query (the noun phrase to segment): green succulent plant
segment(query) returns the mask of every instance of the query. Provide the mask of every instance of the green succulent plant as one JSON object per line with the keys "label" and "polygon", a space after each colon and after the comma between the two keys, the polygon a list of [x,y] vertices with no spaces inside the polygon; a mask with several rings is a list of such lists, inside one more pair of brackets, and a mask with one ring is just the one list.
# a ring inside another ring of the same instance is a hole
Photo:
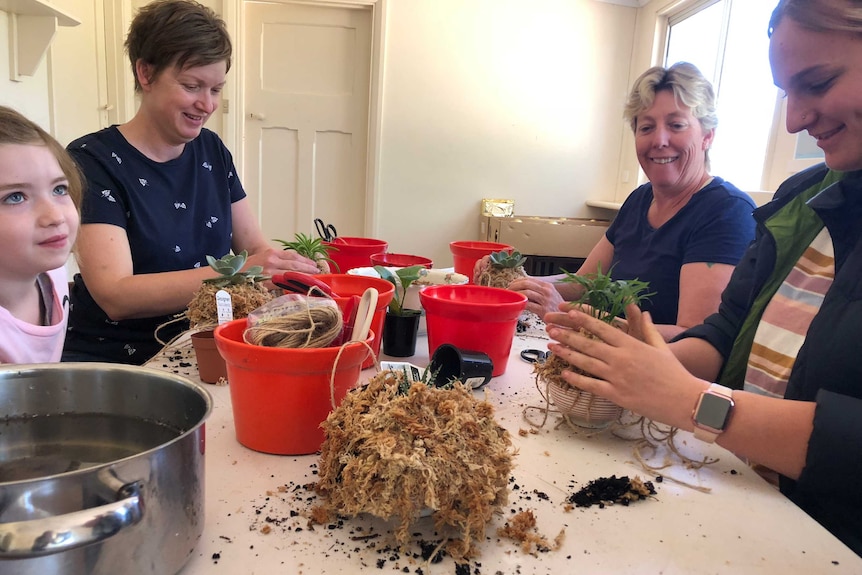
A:
{"label": "green succulent plant", "polygon": [[263,266],[251,266],[245,271],[240,271],[246,263],[248,256],[247,250],[244,250],[238,254],[227,254],[221,258],[217,259],[209,255],[205,256],[210,267],[220,274],[219,277],[204,279],[202,283],[211,284],[220,287],[226,287],[231,285],[252,284],[270,279],[268,276],[261,275],[263,271]]}
{"label": "green succulent plant", "polygon": [[649,284],[638,279],[626,280],[613,280],[610,275],[610,269],[607,274],[603,273],[599,264],[596,274],[579,275],[563,270],[567,276],[560,281],[576,283],[585,289],[579,298],[570,302],[574,305],[587,305],[592,316],[610,324],[624,313],[626,306],[632,303],[639,305],[642,301],[649,299],[655,292],[644,293],[649,289]]}
{"label": "green succulent plant", "polygon": [[398,376],[398,395],[408,395],[413,384],[418,382],[423,383],[430,387],[436,387],[442,389],[451,389],[454,385],[454,380],[446,382],[437,382],[437,376],[439,375],[441,368],[432,371],[430,365],[424,368],[418,380],[413,379],[407,367],[403,367],[401,371],[397,372]]}
{"label": "green succulent plant", "polygon": [[395,294],[389,304],[388,308],[390,313],[397,315],[409,315],[412,313],[419,313],[419,310],[404,309],[403,305],[407,290],[412,283],[419,279],[421,270],[425,267],[421,265],[417,265],[396,269],[394,272],[387,268],[379,265],[374,267],[381,278],[390,282],[395,286]]}
{"label": "green succulent plant", "polygon": [[292,241],[288,241],[277,239],[272,240],[280,243],[285,250],[291,249],[295,251],[299,254],[313,261],[323,260],[329,263],[335,267],[336,271],[340,271],[338,264],[332,260],[329,256],[330,251],[338,251],[337,247],[325,245],[321,239],[312,237],[300,232],[295,234],[295,239]]}
{"label": "green succulent plant", "polygon": [[514,251],[511,253],[504,250],[496,252],[492,252],[489,257],[491,266],[500,269],[512,268],[513,269],[524,265],[527,259],[527,258],[518,251]]}

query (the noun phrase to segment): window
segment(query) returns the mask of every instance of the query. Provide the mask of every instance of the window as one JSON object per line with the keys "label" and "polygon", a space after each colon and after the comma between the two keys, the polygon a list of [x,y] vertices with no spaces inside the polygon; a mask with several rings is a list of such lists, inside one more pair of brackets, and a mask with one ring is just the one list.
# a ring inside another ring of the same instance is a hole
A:
{"label": "window", "polygon": [[[782,115],[776,113],[778,91],[773,83],[768,58],[768,22],[776,0],[706,0],[686,3],[679,11],[668,14],[665,65],[686,61],[693,63],[712,81],[717,93],[718,126],[713,147],[710,151],[711,173],[723,177],[743,190],[754,191],[771,188],[766,167],[770,162],[770,139],[775,131],[785,132]],[[806,133],[797,139],[796,150],[804,150],[805,158],[816,160],[822,157],[822,152],[806,140],[812,139]]]}

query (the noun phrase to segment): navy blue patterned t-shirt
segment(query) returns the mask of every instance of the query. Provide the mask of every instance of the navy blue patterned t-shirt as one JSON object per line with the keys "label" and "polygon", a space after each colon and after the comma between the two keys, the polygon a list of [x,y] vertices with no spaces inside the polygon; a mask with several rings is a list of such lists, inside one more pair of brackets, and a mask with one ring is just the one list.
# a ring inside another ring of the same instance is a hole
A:
{"label": "navy blue patterned t-shirt", "polygon": [[695,193],[673,217],[656,230],[649,223],[647,214],[653,199],[652,185],[647,183],[631,193],[606,233],[606,237],[614,247],[611,276],[615,279],[638,279],[649,283],[649,291],[656,293],[640,306],[651,313],[653,321],[658,324],[676,324],[678,311],[680,270],[684,264],[700,262],[736,265],[754,236],[755,222],[752,215],[755,205],[749,196],[731,184],[715,176],[704,188]]}
{"label": "navy blue patterned t-shirt", "polygon": [[[195,140],[188,143],[180,156],[165,163],[149,159],[128,143],[115,125],[73,141],[67,148],[84,173],[87,183],[82,205],[81,224],[103,223],[123,227],[128,237],[135,275],[190,269],[207,265],[206,255],[220,257],[230,252],[232,228],[231,204],[245,197],[230,154],[217,135],[204,128]],[[161,346],[154,337],[154,329],[185,310],[180,309],[174,314],[152,318],[112,321],[92,298],[79,273],[71,293],[71,308],[64,352],[81,353],[101,358],[105,361],[141,364],[158,352]],[[166,341],[187,328],[187,323],[179,322],[159,331],[159,338]]]}

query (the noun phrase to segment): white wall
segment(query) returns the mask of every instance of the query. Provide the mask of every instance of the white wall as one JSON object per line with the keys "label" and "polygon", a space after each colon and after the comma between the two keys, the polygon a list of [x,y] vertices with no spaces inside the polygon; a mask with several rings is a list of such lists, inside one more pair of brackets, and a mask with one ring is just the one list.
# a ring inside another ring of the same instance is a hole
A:
{"label": "white wall", "polygon": [[59,28],[46,59],[49,72],[50,108],[53,120],[53,134],[63,146],[81,136],[107,126],[107,114],[102,107],[107,103],[104,70],[104,53],[100,46],[101,37],[104,33],[100,16],[97,10],[101,10],[101,1],[87,0],[54,0],[55,5],[81,22],[79,26]]}
{"label": "white wall", "polygon": [[[588,0],[389,0],[383,97],[378,226],[373,235],[389,240],[391,250],[428,255],[440,266],[452,265],[447,243],[455,239],[477,239],[481,198],[490,197],[514,199],[516,214],[609,218],[613,213],[584,206],[588,199],[612,200],[633,189],[635,174],[621,184],[620,154],[628,145],[621,111],[632,77],[631,65],[638,9]],[[58,6],[79,18],[83,26],[59,29],[53,54],[56,132],[64,141],[97,128],[98,109],[93,82],[98,82],[87,59],[86,75],[75,76],[74,45],[91,54],[100,31],[94,22],[99,18],[84,0],[58,0]],[[18,86],[8,81],[5,17],[0,22],[0,103],[18,104],[24,113],[48,126],[52,109],[45,65],[41,65],[35,77]],[[82,111],[72,128],[69,118],[76,108]],[[64,90],[76,90],[66,101],[62,97]],[[217,10],[221,1],[207,1]]]}
{"label": "white wall", "polygon": [[481,198],[487,197],[515,199],[515,214],[576,217],[612,217],[611,213],[585,207],[587,199],[612,199],[615,192],[624,123],[622,110],[629,82],[636,9],[586,0],[390,0],[387,26],[378,238],[388,239],[391,251],[421,254],[433,258],[438,266],[452,265],[447,242],[460,239],[477,239]]}
{"label": "white wall", "polygon": [[7,13],[0,11],[0,104],[13,108],[39,124],[44,129],[50,131],[51,127],[48,99],[48,81],[47,68],[43,63],[37,69],[34,75],[25,77],[19,82],[10,80],[10,72],[9,27]]}

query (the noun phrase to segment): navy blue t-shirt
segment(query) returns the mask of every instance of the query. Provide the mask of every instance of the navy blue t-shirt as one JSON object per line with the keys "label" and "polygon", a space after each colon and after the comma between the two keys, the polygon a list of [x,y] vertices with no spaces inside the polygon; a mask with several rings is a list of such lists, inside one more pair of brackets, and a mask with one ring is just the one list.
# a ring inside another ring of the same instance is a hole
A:
{"label": "navy blue t-shirt", "polygon": [[649,291],[656,293],[640,307],[651,314],[656,324],[676,324],[678,314],[680,269],[685,264],[701,262],[736,265],[754,236],[755,222],[752,215],[755,205],[749,196],[721,178],[714,177],[712,181],[692,196],[687,203],[669,220],[656,230],[649,223],[647,215],[653,199],[652,185],[648,183],[638,188],[630,194],[606,233],[606,237],[614,247],[611,275],[613,279],[638,279],[649,283]]}
{"label": "navy blue t-shirt", "polygon": [[[195,140],[188,143],[180,156],[167,162],[157,162],[148,158],[127,142],[115,125],[69,143],[68,150],[83,171],[87,184],[82,205],[81,222],[111,224],[124,228],[128,237],[135,274],[155,273],[189,269],[207,265],[206,255],[220,257],[230,252],[232,231],[231,204],[245,197],[230,154],[217,135],[204,128]],[[92,298],[79,273],[71,293],[71,306],[65,351],[83,353],[101,357],[106,361],[141,364],[158,352],[162,346],[154,338],[154,328],[174,318],[174,314],[152,318],[112,321]],[[165,342],[187,328],[187,323],[181,322],[159,332],[159,337]]]}

